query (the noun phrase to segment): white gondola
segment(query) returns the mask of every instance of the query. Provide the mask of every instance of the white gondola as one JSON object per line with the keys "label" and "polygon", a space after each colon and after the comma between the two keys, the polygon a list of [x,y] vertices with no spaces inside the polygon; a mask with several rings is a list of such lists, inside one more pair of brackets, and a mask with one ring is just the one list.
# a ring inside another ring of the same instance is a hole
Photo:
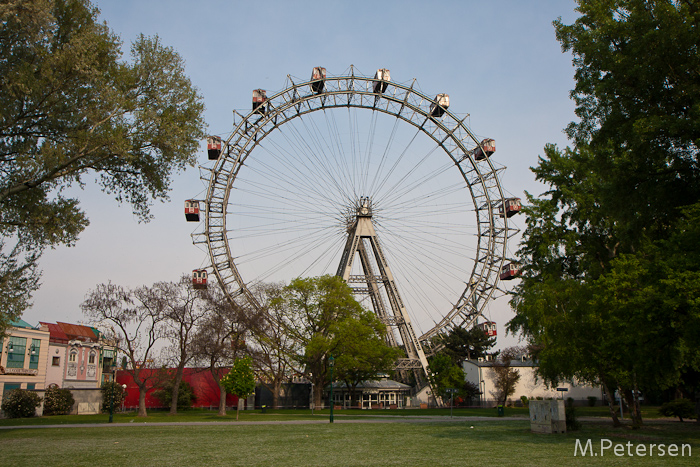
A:
{"label": "white gondola", "polygon": [[204,269],[197,269],[192,271],[192,281],[194,289],[207,289],[207,271]]}
{"label": "white gondola", "polygon": [[437,118],[442,117],[447,109],[449,108],[449,94],[438,94],[435,98],[434,102],[431,104],[430,111],[430,115]]}
{"label": "white gondola", "polygon": [[378,69],[375,74],[373,84],[373,93],[384,93],[388,87],[388,83],[390,80],[390,69]]}
{"label": "white gondola", "polygon": [[222,142],[220,137],[214,136],[210,136],[207,138],[208,158],[210,160],[217,160],[221,153]]}
{"label": "white gondola", "polygon": [[311,87],[312,91],[317,94],[323,92],[325,83],[326,75],[326,69],[322,67],[315,67],[312,71],[311,82],[312,80]]}
{"label": "white gondola", "polygon": [[487,138],[481,141],[480,146],[477,146],[474,150],[474,159],[478,161],[485,159],[493,154],[496,150],[495,143],[494,139]]}
{"label": "white gondola", "polygon": [[253,90],[252,97],[252,108],[255,113],[265,114],[266,110],[265,102],[267,102],[266,91],[262,89]]}
{"label": "white gondola", "polygon": [[198,201],[194,200],[185,200],[185,217],[188,222],[199,222],[200,218],[200,206]]}

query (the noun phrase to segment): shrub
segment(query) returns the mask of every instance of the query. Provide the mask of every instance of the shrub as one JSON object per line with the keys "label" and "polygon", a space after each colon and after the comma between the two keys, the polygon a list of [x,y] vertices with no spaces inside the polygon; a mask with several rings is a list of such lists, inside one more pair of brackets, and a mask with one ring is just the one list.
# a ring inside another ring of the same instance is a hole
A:
{"label": "shrub", "polygon": [[15,389],[6,393],[3,398],[2,405],[2,409],[8,418],[23,418],[34,417],[36,410],[40,405],[42,399],[35,392],[21,389]]}
{"label": "shrub", "polygon": [[577,419],[576,408],[572,405],[565,407],[565,416],[567,431],[576,431],[580,429],[581,423]]}
{"label": "shrub", "polygon": [[113,406],[115,410],[121,406],[126,396],[126,392],[122,386],[114,381],[103,383],[101,387],[102,395],[102,413],[109,413],[112,405],[112,399],[113,401]]}
{"label": "shrub", "polygon": [[[185,381],[181,381],[178,390],[178,394],[177,409],[186,409],[191,407],[192,403],[195,399],[194,391],[190,384]],[[174,383],[173,379],[166,381],[161,389],[154,391],[153,395],[156,397],[163,406],[170,408]]]}
{"label": "shrub", "polygon": [[677,416],[682,423],[684,418],[696,418],[696,411],[695,406],[691,400],[681,398],[662,404],[659,410],[660,413],[665,416]]}
{"label": "shrub", "polygon": [[597,397],[595,396],[589,396],[587,397],[588,401],[588,406],[591,407],[595,407],[597,402]]}
{"label": "shrub", "polygon": [[44,398],[44,409],[43,411],[44,415],[50,415],[69,414],[75,402],[72,392],[68,389],[63,389],[56,386],[51,386],[46,390]]}
{"label": "shrub", "polygon": [[523,396],[520,397],[521,402],[524,408],[525,407],[529,407],[529,402],[528,397],[523,395]]}

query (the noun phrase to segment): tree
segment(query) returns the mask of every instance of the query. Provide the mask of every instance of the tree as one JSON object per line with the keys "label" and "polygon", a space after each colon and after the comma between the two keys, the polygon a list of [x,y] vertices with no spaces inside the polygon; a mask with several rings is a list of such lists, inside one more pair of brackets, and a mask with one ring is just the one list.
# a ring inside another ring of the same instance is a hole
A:
{"label": "tree", "polygon": [[486,356],[487,351],[495,345],[496,341],[496,337],[489,337],[480,327],[473,327],[468,330],[459,327],[455,327],[447,334],[442,334],[435,339],[434,346],[440,347],[439,352],[448,356],[454,365],[460,365],[466,360],[471,360]]}
{"label": "tree", "polygon": [[159,375],[154,370],[157,366],[152,358],[156,343],[162,336],[162,328],[165,317],[165,304],[157,292],[157,288],[141,287],[131,290],[110,283],[98,285],[95,290],[90,291],[81,305],[84,314],[96,325],[110,329],[117,343],[117,349],[128,357],[128,365],[125,369],[132,377],[139,390],[139,417],[147,417],[145,402],[146,393],[150,388],[148,382]]}
{"label": "tree", "polygon": [[362,315],[362,307],[353,297],[350,287],[340,277],[326,275],[313,278],[295,278],[284,290],[284,294],[280,299],[291,314],[293,326],[289,330],[293,338],[300,343],[303,353],[296,356],[301,371],[312,381],[314,389],[313,400],[320,402],[323,388],[330,383],[329,358],[338,342],[335,337],[339,323],[348,318]]}
{"label": "tree", "polygon": [[194,357],[194,338],[196,331],[196,327],[204,317],[208,311],[207,303],[201,291],[193,289],[191,277],[183,275],[178,283],[161,282],[154,285],[157,295],[164,305],[164,336],[171,344],[169,351],[176,369],[169,390],[171,401],[167,404],[170,408],[170,414],[175,415],[180,405],[179,391],[185,367]]}
{"label": "tree", "polygon": [[223,385],[222,379],[228,369],[236,359],[248,356],[251,352],[247,342],[252,330],[258,326],[261,310],[252,308],[243,308],[230,301],[217,289],[208,289],[204,296],[207,303],[208,312],[204,320],[198,327],[193,344],[194,357],[197,362],[207,368],[220,387],[220,395],[218,415],[226,416],[226,391]]}
{"label": "tree", "polygon": [[[540,371],[548,381],[576,377],[602,384],[608,396],[617,387],[632,410],[634,426],[642,425],[638,396],[640,390],[664,389],[680,383],[685,368],[698,369],[697,342],[686,330],[697,328],[696,286],[690,282],[698,274],[698,256],[685,254],[672,244],[683,236],[693,206],[700,201],[698,144],[700,132],[696,116],[700,105],[697,75],[700,58],[696,52],[700,36],[698,6],[686,1],[599,0],[578,2],[579,18],[571,26],[555,20],[555,29],[563,50],[573,52],[577,86],[572,93],[579,121],[569,124],[567,131],[575,146],[562,151],[549,145],[534,172],[550,189],[538,199],[528,194],[527,225],[519,253],[523,273],[512,302],[517,315],[508,328],[527,334],[540,362]],[[611,403],[613,422],[618,423]]]}
{"label": "tree", "polygon": [[173,414],[171,404],[175,403],[178,409],[186,409],[191,407],[192,403],[195,399],[194,391],[190,384],[185,381],[178,382],[178,389],[176,398],[173,397],[175,393],[175,378],[170,378],[161,383],[159,388],[153,392],[153,396],[164,406],[169,407]]}
{"label": "tree", "polygon": [[12,291],[10,299],[0,302],[0,332],[31,303],[31,294],[38,286],[38,260],[45,248],[60,245],[73,245],[88,223],[87,215],[79,209],[79,200],[65,196],[65,189],[73,185],[83,187],[91,174],[96,175],[99,186],[119,202],[129,202],[139,220],[149,220],[151,200],[167,200],[172,174],[194,164],[194,155],[204,131],[202,99],[185,74],[183,60],[173,49],[163,45],[158,37],[141,36],[132,44],[130,61],[121,60],[120,40],[106,25],[97,21],[98,11],[88,0],[26,0],[3,3],[0,7],[0,112],[0,213],[0,283],[5,291]]}
{"label": "tree", "polygon": [[102,413],[110,413],[110,411],[119,408],[126,398],[126,390],[120,384],[115,381],[107,381],[102,383],[101,387],[102,399]]}
{"label": "tree", "polygon": [[41,399],[36,392],[23,389],[13,389],[3,394],[2,405],[2,410],[8,418],[27,418],[35,416],[36,410],[41,404]]}
{"label": "tree", "polygon": [[511,347],[503,350],[499,355],[499,358],[491,365],[491,375],[494,382],[494,389],[491,393],[496,400],[498,405],[506,405],[507,399],[515,393],[517,384],[520,379],[520,373],[511,366],[512,360],[522,353],[522,349],[515,347]]}
{"label": "tree", "polygon": [[52,385],[45,391],[44,400],[43,415],[58,415],[69,414],[75,402],[73,395],[70,389],[60,388],[56,385]]}
{"label": "tree", "polygon": [[279,284],[261,284],[258,288],[257,299],[263,310],[259,325],[253,329],[252,338],[255,347],[252,352],[253,360],[253,365],[262,385],[271,391],[273,397],[272,408],[278,408],[280,394],[283,383],[289,380],[297,366],[298,356],[303,353],[303,349],[294,338],[290,329],[294,326],[293,317],[285,303],[281,298],[283,293],[283,286]]}
{"label": "tree", "polygon": [[387,345],[386,335],[387,327],[373,312],[364,309],[358,315],[350,316],[337,323],[334,333],[332,347],[328,350],[335,358],[335,374],[337,379],[345,382],[351,398],[351,405],[356,405],[355,392],[357,385],[364,381],[376,379],[379,374],[391,372],[395,365],[397,359],[403,354],[403,350]]}
{"label": "tree", "polygon": [[244,357],[235,360],[230,370],[221,380],[222,387],[225,388],[226,392],[236,396],[239,400],[236,413],[236,421],[239,417],[240,401],[246,398],[255,392],[255,377],[251,365],[251,361],[250,357]]}

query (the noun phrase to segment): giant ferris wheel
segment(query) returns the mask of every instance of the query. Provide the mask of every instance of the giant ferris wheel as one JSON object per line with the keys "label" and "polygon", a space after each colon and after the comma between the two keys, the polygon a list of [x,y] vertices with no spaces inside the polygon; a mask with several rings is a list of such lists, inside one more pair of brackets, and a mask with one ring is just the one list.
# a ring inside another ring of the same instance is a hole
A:
{"label": "giant ferris wheel", "polygon": [[509,218],[520,210],[520,199],[505,196],[498,178],[503,167],[492,162],[495,140],[477,135],[467,126],[468,116],[451,113],[448,94],[427,95],[418,89],[416,81],[402,82],[393,81],[388,70],[380,69],[372,76],[364,76],[352,66],[340,76],[331,76],[321,66],[313,69],[310,81],[289,76],[283,90],[270,95],[263,89],[253,90],[252,109],[246,113],[234,112],[234,131],[226,137],[209,137],[209,165],[202,167],[207,186],[205,199],[186,201],[187,220],[198,221],[201,208],[203,230],[192,235],[195,243],[207,246],[209,265],[194,272],[195,284],[204,284],[207,276],[214,277],[230,300],[242,306],[258,306],[253,291],[258,283],[287,282],[294,278],[333,274],[344,277],[364,306],[374,311],[387,327],[387,341],[405,349],[407,355],[397,363],[397,370],[428,371],[422,343],[454,327],[472,328],[483,316],[488,303],[499,291],[499,281],[517,276],[517,266],[507,258],[507,240],[518,231],[509,225]]}

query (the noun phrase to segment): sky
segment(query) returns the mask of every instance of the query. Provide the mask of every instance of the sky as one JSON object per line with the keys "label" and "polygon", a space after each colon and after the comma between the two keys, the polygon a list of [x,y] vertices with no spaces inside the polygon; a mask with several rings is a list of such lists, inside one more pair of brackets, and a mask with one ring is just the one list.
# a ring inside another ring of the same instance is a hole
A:
{"label": "sky", "polygon": [[[206,107],[205,116],[210,134],[226,134],[232,131],[234,109],[249,110],[252,89],[263,88],[275,92],[284,89],[287,75],[308,79],[314,66],[324,66],[330,74],[341,75],[352,65],[359,74],[372,75],[377,68],[391,69],[391,78],[404,83],[416,78],[416,86],[426,94],[449,93],[451,112],[470,115],[468,125],[476,134],[492,136],[497,142],[496,161],[507,168],[500,178],[506,194],[523,198],[525,190],[537,195],[544,190],[530,170],[549,142],[564,148],[568,143],[563,130],[575,117],[569,94],[574,85],[571,55],[562,51],[551,22],[560,17],[566,25],[576,20],[574,0],[543,0],[528,3],[519,0],[393,1],[276,1],[94,0],[102,19],[122,39],[125,58],[129,53],[129,45],[139,34],[159,36],[163,44],[174,48],[185,60],[186,72],[202,96]],[[22,317],[33,325],[39,321],[79,322],[85,320],[79,307],[86,294],[98,284],[110,282],[131,287],[175,280],[208,263],[206,251],[192,242],[191,234],[197,230],[183,219],[183,200],[204,196],[205,185],[196,167],[175,176],[169,202],[156,202],[151,209],[155,217],[150,223],[139,223],[128,205],[121,205],[91,185],[74,192],[91,221],[74,248],[60,247],[45,253],[41,260],[42,286],[34,295],[34,305]],[[498,349],[519,343],[517,337],[505,335],[504,325],[514,316],[505,297],[489,305],[489,317],[498,323]],[[524,219],[515,217],[515,227],[524,228]],[[199,155],[202,164],[207,161],[204,145]],[[517,251],[517,240],[508,247],[511,252]]]}

